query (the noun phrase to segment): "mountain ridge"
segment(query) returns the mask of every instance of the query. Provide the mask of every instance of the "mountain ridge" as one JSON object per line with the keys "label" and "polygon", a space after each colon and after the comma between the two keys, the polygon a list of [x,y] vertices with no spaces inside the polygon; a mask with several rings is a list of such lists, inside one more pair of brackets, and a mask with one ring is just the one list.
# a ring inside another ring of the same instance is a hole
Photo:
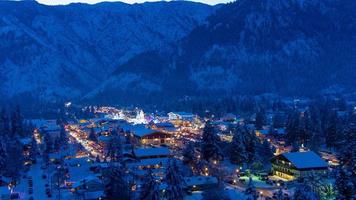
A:
{"label": "mountain ridge", "polygon": [[27,96],[41,99],[45,101],[58,101],[66,99],[75,99],[93,89],[107,77],[120,63],[124,63],[132,57],[140,53],[151,49],[164,48],[173,44],[178,39],[186,35],[216,9],[212,6],[190,2],[163,2],[138,4],[112,3],[106,2],[93,5],[83,4],[72,4],[65,6],[48,6],[28,1],[23,2],[0,2],[0,11],[1,15],[0,22],[0,51],[2,55],[0,59],[0,75],[2,82],[0,86],[0,95],[11,98],[21,96]]}
{"label": "mountain ridge", "polygon": [[[146,71],[136,72],[125,65],[119,66],[115,72],[110,78],[111,83],[128,73],[139,74],[140,79],[136,79],[130,87],[139,89],[129,92],[144,95],[146,91],[140,86],[139,82],[148,82],[152,85],[156,84],[162,86],[158,93],[165,96],[195,96],[252,94],[257,94],[273,92],[284,95],[315,95],[326,88],[335,87],[343,88],[352,92],[355,88],[354,81],[356,77],[355,65],[356,61],[356,29],[355,2],[335,0],[322,1],[282,0],[262,0],[256,1],[240,0],[223,6],[213,14],[202,24],[193,29],[189,34],[179,41],[175,49],[167,52],[157,51],[157,57],[168,57],[169,61],[158,67],[164,69],[168,67],[169,71],[164,79],[158,81]],[[106,93],[103,86],[97,96],[92,94],[92,98],[99,96],[105,96],[113,91],[128,92],[117,88],[109,88]],[[127,63],[139,63],[143,69],[146,61],[137,55],[137,59],[133,58]]]}

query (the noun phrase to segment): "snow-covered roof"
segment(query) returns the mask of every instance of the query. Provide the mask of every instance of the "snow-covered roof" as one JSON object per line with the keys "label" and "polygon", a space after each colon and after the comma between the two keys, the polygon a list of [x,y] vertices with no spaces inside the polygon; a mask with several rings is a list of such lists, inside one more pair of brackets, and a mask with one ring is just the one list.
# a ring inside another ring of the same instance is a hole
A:
{"label": "snow-covered roof", "polygon": [[156,156],[166,156],[170,155],[170,152],[168,148],[164,147],[159,147],[155,148],[143,148],[135,149],[134,152],[137,157],[141,157]]}
{"label": "snow-covered roof", "polygon": [[128,131],[139,137],[143,137],[143,136],[151,134],[157,132],[156,130],[151,130],[153,129],[148,128],[144,125],[135,125],[127,124],[129,125],[124,125],[121,127],[124,131]]}
{"label": "snow-covered roof", "polygon": [[328,167],[328,165],[322,158],[312,151],[307,151],[309,152],[297,152],[283,153],[282,155],[287,159],[296,167],[299,169],[314,168],[321,168]]}
{"label": "snow-covered roof", "polygon": [[196,186],[209,184],[217,184],[218,182],[217,178],[212,176],[195,176],[191,177],[185,177],[184,179],[187,186]]}

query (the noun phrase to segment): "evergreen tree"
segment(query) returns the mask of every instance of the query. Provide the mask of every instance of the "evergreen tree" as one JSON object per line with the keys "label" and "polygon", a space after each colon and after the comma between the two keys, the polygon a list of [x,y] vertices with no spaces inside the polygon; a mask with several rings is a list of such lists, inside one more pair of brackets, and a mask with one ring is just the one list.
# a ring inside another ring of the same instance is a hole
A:
{"label": "evergreen tree", "polygon": [[160,194],[159,185],[155,179],[153,175],[153,173],[151,169],[149,169],[146,175],[141,188],[141,191],[139,199],[142,200],[160,200]]}
{"label": "evergreen tree", "polygon": [[36,160],[38,149],[38,147],[36,141],[34,137],[32,137],[31,140],[31,145],[30,149],[29,156],[31,160]]}
{"label": "evergreen tree", "polygon": [[68,140],[65,128],[63,124],[61,125],[60,126],[60,136],[59,134],[60,145],[61,147],[59,148],[64,148],[64,149],[68,147]]}
{"label": "evergreen tree", "polygon": [[355,192],[356,190],[355,186],[355,182],[353,181],[354,177],[352,176],[352,172],[347,169],[343,168],[342,168],[337,171],[337,173],[336,184],[338,193],[337,194],[337,198],[342,200],[351,199],[356,196]]}
{"label": "evergreen tree", "polygon": [[197,159],[195,163],[195,172],[198,174],[206,174],[206,172],[210,165],[209,164],[206,160],[201,159]]}
{"label": "evergreen tree", "polygon": [[321,200],[334,200],[336,197],[336,193],[333,185],[331,184],[325,184],[327,185],[323,185],[319,190],[319,195]]}
{"label": "evergreen tree", "polygon": [[301,140],[303,144],[306,144],[309,140],[311,137],[313,133],[314,126],[313,126],[314,124],[312,123],[311,116],[309,111],[306,111],[302,117],[303,125],[301,128]]}
{"label": "evergreen tree", "polygon": [[245,143],[245,147],[247,154],[247,164],[251,165],[257,158],[256,159],[257,153],[257,146],[259,142],[258,138],[257,137],[254,132],[249,131],[246,126],[245,128],[244,126],[244,130],[246,137]]}
{"label": "evergreen tree", "polygon": [[286,199],[284,194],[281,188],[275,193],[275,200],[285,200]]}
{"label": "evergreen tree", "polygon": [[194,163],[195,161],[195,155],[194,144],[192,143],[188,143],[185,147],[182,153],[183,157],[183,162],[186,164],[190,164],[190,165]]}
{"label": "evergreen tree", "polygon": [[128,183],[125,179],[125,174],[123,170],[123,169],[117,167],[111,166],[108,170],[107,175],[106,173],[104,179],[106,183],[105,190],[106,198],[109,200],[126,199],[130,199],[130,188]]}
{"label": "evergreen tree", "polygon": [[43,132],[43,135],[42,133],[44,140],[43,138],[44,144],[44,150],[47,154],[52,152],[53,150],[53,145],[54,147],[52,139],[48,134],[47,132]]}
{"label": "evergreen tree", "polygon": [[299,152],[300,148],[300,146],[296,143],[298,142],[292,142],[291,147],[292,147],[291,152]]}
{"label": "evergreen tree", "polygon": [[337,171],[336,176],[337,199],[353,199],[356,195],[356,150],[355,152],[356,146],[356,125],[351,123],[345,131],[344,138],[342,142],[342,148],[340,149],[338,157],[340,162],[340,165]]}
{"label": "evergreen tree", "polygon": [[260,145],[259,143],[258,150],[258,156],[261,161],[261,162],[265,164],[270,162],[270,160],[273,156],[274,155],[272,149],[271,145],[270,144],[267,140],[263,140],[263,141]]}
{"label": "evergreen tree", "polygon": [[249,181],[247,187],[245,190],[246,200],[257,200],[258,196],[259,196],[254,185],[252,178],[250,176]]}
{"label": "evergreen tree", "polygon": [[177,165],[176,160],[172,160],[174,161],[169,160],[166,172],[165,181],[167,185],[167,187],[165,193],[165,198],[168,200],[182,200],[184,197],[184,185],[185,183],[183,178],[180,173],[179,169]]}
{"label": "evergreen tree", "polygon": [[308,187],[312,191],[316,194],[318,194],[321,187],[322,187],[323,183],[323,181],[322,176],[319,175],[312,171],[313,172],[308,173],[305,177],[303,181],[303,184]]}
{"label": "evergreen tree", "polygon": [[322,138],[320,125],[316,124],[317,125],[314,125],[318,127],[314,127],[314,129],[312,131],[310,140],[308,146],[309,146],[310,150],[317,152],[318,152],[319,149],[322,144]]}
{"label": "evergreen tree", "polygon": [[255,124],[256,129],[260,130],[260,129],[264,128],[263,127],[266,123],[266,115],[264,109],[261,109],[256,113]]}
{"label": "evergreen tree", "polygon": [[299,115],[297,111],[293,111],[289,113],[288,116],[286,127],[286,132],[287,142],[288,144],[292,144],[292,143],[297,141],[298,132],[299,128]]}
{"label": "evergreen tree", "polygon": [[337,116],[336,112],[334,112],[329,115],[326,128],[326,143],[327,147],[333,147],[337,138],[337,122],[338,124]]}
{"label": "evergreen tree", "polygon": [[6,173],[5,169],[6,171],[7,163],[7,159],[8,155],[7,157],[6,147],[4,143],[3,139],[0,138],[1,139],[0,144],[0,176],[5,174]]}
{"label": "evergreen tree", "polygon": [[341,143],[341,147],[338,154],[338,158],[340,162],[340,166],[351,169],[351,171],[356,171],[356,150],[355,152],[356,146],[356,124],[350,124],[345,130],[344,128],[343,134],[338,136],[343,138],[343,140]]}
{"label": "evergreen tree", "polygon": [[220,147],[218,146],[219,140],[217,136],[214,132],[214,129],[210,122],[207,122],[205,127],[203,131],[201,150],[202,152],[202,158],[208,161],[213,160],[222,160],[223,158],[223,156]]}
{"label": "evergreen tree", "polygon": [[312,125],[310,132],[310,140],[308,144],[308,147],[312,150],[316,152],[318,152],[319,149],[324,142],[323,141],[322,128],[322,124],[319,112],[315,106],[310,108],[310,117]]}
{"label": "evergreen tree", "polygon": [[0,117],[0,135],[3,136],[9,136],[10,134],[10,124],[8,116],[6,110],[4,108],[1,110]]}
{"label": "evergreen tree", "polygon": [[317,195],[313,192],[312,191],[308,186],[301,184],[296,189],[293,195],[292,200],[318,200],[318,199]]}
{"label": "evergreen tree", "polygon": [[42,154],[42,158],[43,162],[44,163],[47,168],[49,164],[49,153],[46,151],[45,150]]}
{"label": "evergreen tree", "polygon": [[60,140],[61,139],[57,137],[54,139],[53,148],[55,151],[59,151],[62,146],[61,147],[62,141]]}
{"label": "evergreen tree", "polygon": [[112,160],[116,161],[120,161],[122,158],[122,153],[123,155],[122,149],[122,145],[121,140],[119,135],[114,135],[116,136],[113,136],[112,142],[111,149],[110,151],[112,152],[111,157]]}
{"label": "evergreen tree", "polygon": [[20,173],[23,166],[23,159],[24,161],[23,154],[23,147],[19,141],[15,140],[13,141],[9,141],[7,145],[8,145],[6,153],[7,152],[8,154],[6,162],[7,166],[7,168],[6,166],[8,176],[11,177],[16,180],[20,177]]}
{"label": "evergreen tree", "polygon": [[284,120],[284,116],[280,113],[278,113],[274,115],[272,119],[272,128],[276,129],[279,128],[283,128],[285,124]]}
{"label": "evergreen tree", "polygon": [[88,138],[90,140],[94,142],[97,142],[98,141],[97,138],[94,128],[92,127],[90,130],[90,132]]}
{"label": "evergreen tree", "polygon": [[20,108],[19,106],[16,106],[15,110],[12,114],[11,121],[11,131],[13,136],[24,136],[23,123],[23,118],[21,113]]}
{"label": "evergreen tree", "polygon": [[245,141],[244,132],[239,129],[238,130],[240,131],[235,132],[230,147],[230,159],[231,163],[236,164],[242,164],[246,162],[247,160],[247,154],[245,146]]}

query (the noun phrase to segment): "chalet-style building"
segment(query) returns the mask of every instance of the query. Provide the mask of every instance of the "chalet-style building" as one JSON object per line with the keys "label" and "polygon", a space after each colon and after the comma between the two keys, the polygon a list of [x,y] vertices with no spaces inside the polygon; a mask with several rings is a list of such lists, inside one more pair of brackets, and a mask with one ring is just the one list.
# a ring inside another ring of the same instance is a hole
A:
{"label": "chalet-style building", "polygon": [[170,144],[172,141],[172,135],[158,130],[154,130],[146,127],[147,126],[141,125],[127,125],[122,127],[122,128],[125,132],[129,133],[140,143],[144,145],[153,145]]}
{"label": "chalet-style building", "polygon": [[152,169],[152,172],[157,176],[163,177],[164,175],[164,170],[167,166],[167,164],[171,156],[170,150],[168,148],[164,147],[158,147],[154,148],[140,148],[133,150],[132,155],[133,153],[132,157],[136,159],[132,162],[130,162],[128,158],[127,166],[138,176],[143,178],[146,174],[146,170],[148,169]]}
{"label": "chalet-style building", "polygon": [[328,165],[322,158],[312,151],[306,152],[296,152],[284,153],[277,156],[272,159],[272,170],[273,174],[282,178],[289,180],[293,180],[297,178],[305,176],[312,172],[314,173],[325,174],[328,169]]}
{"label": "chalet-style building", "polygon": [[197,116],[191,113],[183,112],[172,112],[168,113],[168,118],[171,123],[172,123],[176,126],[181,126],[190,127],[194,124],[193,123],[197,118]]}

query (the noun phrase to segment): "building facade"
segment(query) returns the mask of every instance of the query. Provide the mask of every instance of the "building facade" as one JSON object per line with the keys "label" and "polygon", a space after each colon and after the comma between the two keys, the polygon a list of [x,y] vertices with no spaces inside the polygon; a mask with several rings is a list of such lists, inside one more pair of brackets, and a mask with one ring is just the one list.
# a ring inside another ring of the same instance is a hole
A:
{"label": "building facade", "polygon": [[272,170],[273,174],[281,178],[288,180],[293,180],[299,178],[304,177],[311,173],[321,174],[326,174],[328,170],[328,165],[322,158],[312,151],[306,152],[298,152],[284,153],[277,156],[272,159]]}

